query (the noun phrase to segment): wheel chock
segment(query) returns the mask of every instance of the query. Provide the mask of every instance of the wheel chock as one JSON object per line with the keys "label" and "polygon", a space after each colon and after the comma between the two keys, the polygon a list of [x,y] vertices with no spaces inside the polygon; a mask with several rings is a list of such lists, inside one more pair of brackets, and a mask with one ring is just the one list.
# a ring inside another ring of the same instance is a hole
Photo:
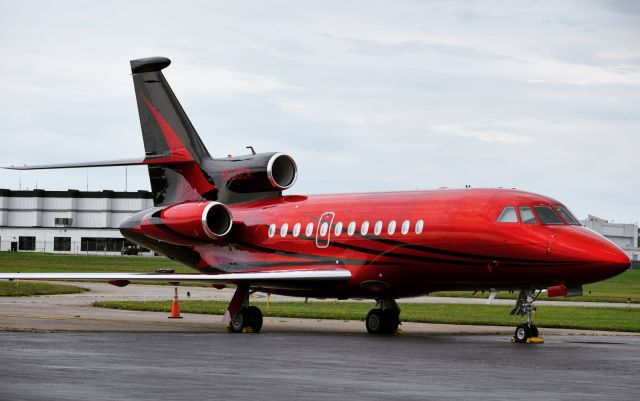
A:
{"label": "wheel chock", "polygon": [[254,333],[254,331],[252,327],[248,326],[243,328],[242,333]]}
{"label": "wheel chock", "polygon": [[[526,343],[535,344],[543,344],[544,342],[544,338],[542,337],[531,337],[527,339]],[[515,336],[512,336],[511,341],[513,343],[517,343]]]}
{"label": "wheel chock", "polygon": [[394,332],[393,334],[396,335],[403,335],[403,332],[401,328],[397,328]]}

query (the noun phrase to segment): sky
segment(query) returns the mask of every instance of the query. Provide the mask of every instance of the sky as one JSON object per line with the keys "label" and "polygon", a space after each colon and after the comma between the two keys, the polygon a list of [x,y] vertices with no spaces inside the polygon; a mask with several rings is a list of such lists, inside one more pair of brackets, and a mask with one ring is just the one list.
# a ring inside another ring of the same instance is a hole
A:
{"label": "sky", "polygon": [[[290,154],[299,166],[298,182],[287,193],[302,194],[428,189],[443,187],[511,187],[544,194],[565,203],[580,219],[592,214],[618,222],[640,221],[640,2],[630,0],[606,1],[248,1],[240,2],[218,1],[0,1],[0,165],[53,163],[141,157],[144,152],[128,60],[163,55],[173,61],[163,72],[210,152],[216,157],[244,154],[249,144],[259,152],[280,151]],[[21,172],[0,170],[0,188],[119,190],[150,189],[145,167],[105,168]]]}

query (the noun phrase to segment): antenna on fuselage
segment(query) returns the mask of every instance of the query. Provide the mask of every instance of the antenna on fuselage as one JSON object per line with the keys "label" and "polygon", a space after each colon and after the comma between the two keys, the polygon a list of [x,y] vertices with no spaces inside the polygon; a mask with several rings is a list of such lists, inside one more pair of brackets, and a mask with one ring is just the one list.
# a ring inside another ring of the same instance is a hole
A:
{"label": "antenna on fuselage", "polygon": [[253,155],[256,155],[256,153],[253,147],[254,146],[247,146],[246,148],[251,150]]}

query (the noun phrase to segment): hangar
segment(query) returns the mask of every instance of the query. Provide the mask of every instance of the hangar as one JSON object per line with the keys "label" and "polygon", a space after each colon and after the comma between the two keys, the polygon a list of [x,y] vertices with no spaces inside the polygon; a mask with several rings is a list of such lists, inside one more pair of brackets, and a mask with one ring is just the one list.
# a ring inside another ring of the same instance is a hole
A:
{"label": "hangar", "polygon": [[118,228],[120,223],[130,214],[153,206],[152,194],[148,191],[126,192],[119,192],[107,190],[86,192],[72,189],[66,191],[26,190],[16,190],[0,189],[0,251],[31,251],[61,253],[119,254],[133,245],[122,236]]}

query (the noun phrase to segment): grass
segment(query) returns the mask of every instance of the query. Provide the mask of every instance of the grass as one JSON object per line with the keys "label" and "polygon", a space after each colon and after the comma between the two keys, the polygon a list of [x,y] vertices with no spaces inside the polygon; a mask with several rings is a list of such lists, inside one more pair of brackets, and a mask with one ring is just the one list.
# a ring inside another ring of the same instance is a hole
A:
{"label": "grass", "polygon": [[137,257],[79,255],[15,252],[0,252],[0,272],[6,273],[21,272],[142,272],[154,272],[159,268],[175,269],[176,273],[194,273],[192,269],[164,257]]}
{"label": "grass", "polygon": [[15,282],[0,281],[0,297],[31,296],[41,295],[68,294],[81,293],[87,291],[87,289],[75,286],[54,284],[35,282],[13,281]]}
{"label": "grass", "polygon": [[[546,327],[615,331],[640,332],[640,308],[597,308],[575,307],[548,307],[539,309],[535,319],[537,326]],[[515,326],[524,319],[508,315],[512,306],[488,305],[417,304],[401,304],[401,320],[405,322],[414,322],[482,325]],[[363,320],[372,304],[349,302],[271,302],[268,309],[263,301],[251,303],[261,308],[265,316],[299,318],[352,320]],[[92,304],[97,307],[144,311],[171,312],[171,301],[105,301]],[[182,301],[181,312],[222,315],[229,303],[220,301]]]}
{"label": "grass", "polygon": [[[539,296],[538,300],[565,301],[608,302],[622,302],[626,303],[630,297],[632,303],[636,303],[640,302],[640,270],[627,270],[627,271],[613,278],[600,282],[583,286],[583,296],[566,298],[562,297],[558,297],[548,298],[545,292]],[[473,294],[472,292],[448,291],[446,292],[436,292],[429,295],[436,296],[459,297],[488,298],[489,292]],[[504,299],[516,299],[517,293],[510,293],[502,291],[497,293],[497,298]]]}
{"label": "grass", "polygon": [[[163,257],[133,257],[82,255],[70,255],[16,252],[0,252],[0,272],[8,273],[13,272],[129,272],[151,273],[160,268],[175,269],[175,273],[193,273],[194,270]],[[551,298],[548,300],[557,300],[613,302],[626,302],[629,297],[633,303],[640,302],[640,270],[629,270],[613,278],[602,282],[586,285],[584,289],[584,295],[580,297],[562,298]],[[430,295],[439,296],[488,298],[488,293],[478,293],[474,295],[470,292],[438,292]],[[509,299],[515,299],[517,293],[499,292],[496,298]],[[538,298],[544,300],[548,299],[545,293]],[[205,284],[189,284],[194,285],[208,286]],[[148,283],[144,284],[164,284],[164,283]]]}

